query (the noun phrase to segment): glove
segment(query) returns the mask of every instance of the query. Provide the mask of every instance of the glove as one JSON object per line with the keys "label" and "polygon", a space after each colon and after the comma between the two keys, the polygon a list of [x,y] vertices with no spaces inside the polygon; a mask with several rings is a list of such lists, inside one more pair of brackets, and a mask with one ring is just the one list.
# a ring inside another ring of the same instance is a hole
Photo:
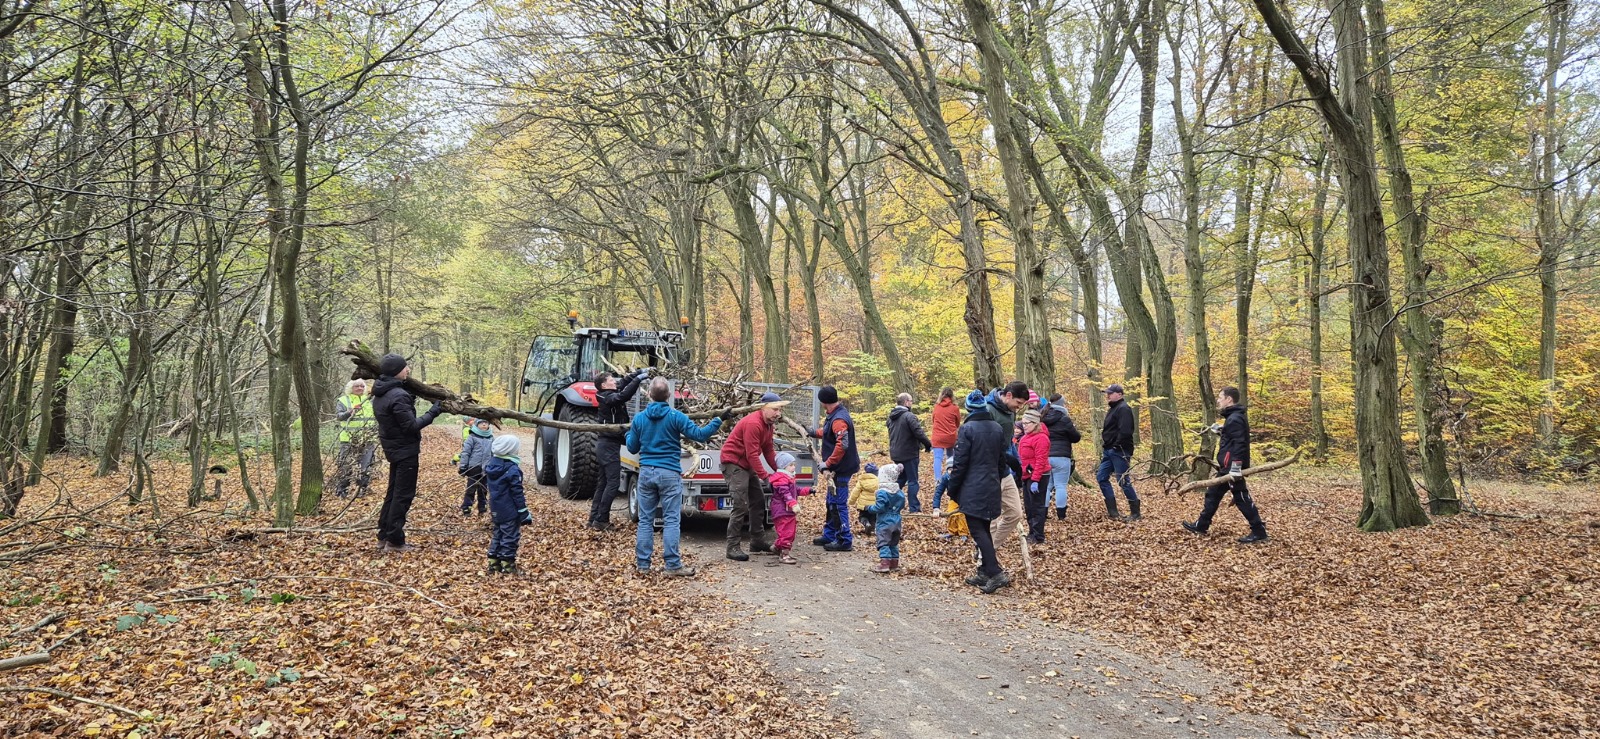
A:
{"label": "glove", "polygon": [[731,408],[726,408],[717,416],[725,423],[730,421],[733,415],[733,409]]}
{"label": "glove", "polygon": [[933,448],[931,445],[924,445],[923,450],[926,453],[931,453],[931,452]]}
{"label": "glove", "polygon": [[822,473],[831,473],[832,471],[831,467],[824,463],[818,467],[818,471]]}
{"label": "glove", "polygon": [[519,526],[532,524],[533,520],[531,513],[528,509],[524,508],[518,511],[519,515],[518,522]]}
{"label": "glove", "polygon": [[1207,432],[1220,434],[1223,425],[1219,422],[1213,424],[1206,429]]}
{"label": "glove", "polygon": [[1039,486],[1038,482],[1031,482],[1029,485],[1029,492],[1035,494],[1039,492]]}
{"label": "glove", "polygon": [[428,412],[429,415],[436,415],[440,413],[442,409],[442,405],[441,402],[435,401],[430,408]]}
{"label": "glove", "polygon": [[1244,476],[1243,476],[1241,463],[1237,462],[1233,462],[1230,466],[1228,476],[1234,480],[1242,480]]}
{"label": "glove", "polygon": [[467,472],[467,469],[463,467],[458,467],[458,476],[466,476]]}

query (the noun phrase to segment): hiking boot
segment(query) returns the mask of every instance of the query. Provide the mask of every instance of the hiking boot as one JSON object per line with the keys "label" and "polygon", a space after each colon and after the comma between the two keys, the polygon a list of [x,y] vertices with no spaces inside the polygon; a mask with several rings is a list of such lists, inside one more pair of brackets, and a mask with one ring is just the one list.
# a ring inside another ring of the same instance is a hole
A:
{"label": "hiking boot", "polygon": [[816,546],[826,546],[832,544],[834,540],[819,535],[812,540],[812,544]]}
{"label": "hiking boot", "polygon": [[1182,526],[1188,531],[1199,536],[1204,536],[1208,534],[1207,529],[1203,528],[1196,522],[1182,522]]}
{"label": "hiking boot", "polygon": [[1237,541],[1242,544],[1251,544],[1269,541],[1266,532],[1252,532],[1246,536],[1239,538]]}
{"label": "hiking boot", "polygon": [[876,566],[869,571],[871,571],[876,573],[885,574],[891,571],[888,558],[882,558],[880,557]]}
{"label": "hiking boot", "polygon": [[605,532],[611,530],[611,525],[606,522],[591,522],[587,524],[586,528],[598,532]]}
{"label": "hiking boot", "polygon": [[749,549],[750,554],[763,553],[775,553],[774,545],[775,537],[770,537],[764,532],[753,537]]}
{"label": "hiking boot", "polygon": [[1135,500],[1129,502],[1130,510],[1130,514],[1127,520],[1136,521],[1143,519],[1140,510],[1141,510],[1141,501]]}
{"label": "hiking boot", "polygon": [[991,578],[980,588],[983,593],[988,594],[992,594],[1000,589],[1011,585],[1012,581],[1010,575],[1003,571]]}
{"label": "hiking boot", "polygon": [[697,571],[695,567],[687,566],[683,566],[676,569],[670,569],[664,570],[664,575],[670,577],[683,577],[685,578],[694,577]]}
{"label": "hiking boot", "polygon": [[407,553],[417,550],[416,546],[409,544],[396,545],[390,544],[387,551],[391,553]]}
{"label": "hiking boot", "polygon": [[1113,499],[1105,499],[1105,503],[1107,514],[1107,518],[1114,521],[1120,521],[1124,520],[1119,512],[1117,501]]}
{"label": "hiking boot", "polygon": [[726,553],[726,557],[731,560],[743,562],[749,560],[749,555],[742,551],[738,542],[730,542],[727,546]]}
{"label": "hiking boot", "polygon": [[853,547],[850,543],[836,542],[829,542],[823,545],[823,547],[826,551],[835,552],[847,552],[852,551]]}
{"label": "hiking boot", "polygon": [[1064,507],[1058,507],[1054,510],[1056,510],[1057,520],[1065,520],[1066,516],[1067,509]]}
{"label": "hiking boot", "polygon": [[965,584],[977,587],[981,587],[985,585],[990,578],[978,570],[964,580]]}

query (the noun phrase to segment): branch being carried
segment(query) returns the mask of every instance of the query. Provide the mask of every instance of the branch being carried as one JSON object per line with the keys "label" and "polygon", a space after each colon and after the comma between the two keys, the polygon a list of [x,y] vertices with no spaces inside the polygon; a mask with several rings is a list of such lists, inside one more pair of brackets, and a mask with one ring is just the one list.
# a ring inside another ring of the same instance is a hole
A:
{"label": "branch being carried", "polygon": [[[1294,454],[1289,458],[1259,466],[1255,466],[1242,470],[1242,475],[1247,477],[1256,474],[1274,471],[1287,467],[1297,462],[1301,454],[1300,450],[1296,450]],[[1188,492],[1198,489],[1226,483],[1231,479],[1227,474],[1218,477],[1187,483],[1177,490],[1177,494],[1181,496]]]}
{"label": "branch being carried", "polygon": [[[575,423],[544,418],[514,410],[484,405],[476,401],[470,394],[459,395],[437,384],[425,384],[411,378],[404,380],[404,387],[417,397],[439,402],[444,412],[487,420],[497,426],[501,420],[510,419],[528,424],[580,432],[620,432],[629,429],[629,424]],[[349,356],[353,364],[377,376],[379,358],[360,341],[354,340],[339,353]],[[740,415],[759,410],[765,404],[755,403],[744,406],[706,410],[688,414],[691,419],[706,420],[725,414]]]}

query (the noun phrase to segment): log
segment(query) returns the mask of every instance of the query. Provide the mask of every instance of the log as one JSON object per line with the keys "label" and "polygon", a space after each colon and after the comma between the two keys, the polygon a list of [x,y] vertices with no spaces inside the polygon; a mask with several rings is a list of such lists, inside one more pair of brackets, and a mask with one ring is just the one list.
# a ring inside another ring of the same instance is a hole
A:
{"label": "log", "polygon": [[[1270,472],[1287,467],[1297,462],[1300,456],[1301,452],[1297,450],[1290,458],[1258,466],[1254,466],[1243,470],[1242,474],[1246,477],[1262,473]],[[1225,483],[1230,480],[1230,476],[1224,475],[1218,477],[1187,483],[1178,489],[1177,494],[1181,496],[1188,492],[1195,490]]]}
{"label": "log", "polygon": [[[437,384],[425,384],[413,378],[406,378],[403,387],[417,397],[439,402],[443,411],[457,415],[486,419],[498,427],[501,420],[510,419],[533,425],[580,432],[608,432],[627,431],[629,424],[594,424],[574,423],[539,417],[519,411],[484,405],[476,401],[470,394],[459,395]],[[360,341],[352,340],[340,353],[350,357],[353,364],[377,376],[379,358]],[[744,406],[709,410],[688,414],[691,419],[704,420],[725,415],[743,415],[759,409],[765,404],[755,403]]]}
{"label": "log", "polygon": [[51,660],[49,652],[38,652],[0,660],[0,672],[7,671],[24,667],[48,663]]}

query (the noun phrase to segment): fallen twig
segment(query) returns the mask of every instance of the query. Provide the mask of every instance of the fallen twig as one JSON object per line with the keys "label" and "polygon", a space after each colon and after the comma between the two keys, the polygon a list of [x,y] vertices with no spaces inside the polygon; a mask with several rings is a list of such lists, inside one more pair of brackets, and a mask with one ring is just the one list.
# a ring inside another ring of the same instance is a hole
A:
{"label": "fallen twig", "polygon": [[56,612],[48,615],[39,621],[31,625],[24,627],[18,627],[9,633],[9,636],[16,636],[31,633],[37,631],[58,621],[65,617],[65,613],[61,612]]}
{"label": "fallen twig", "polygon": [[[1247,477],[1253,475],[1274,471],[1291,465],[1298,461],[1301,452],[1297,450],[1290,458],[1258,466],[1251,467],[1243,470],[1242,475]],[[1177,490],[1177,494],[1181,496],[1188,492],[1198,489],[1226,483],[1232,478],[1227,475],[1204,480],[1194,481],[1184,485]]]}
{"label": "fallen twig", "polygon": [[227,539],[236,541],[253,539],[258,535],[280,534],[289,535],[340,534],[358,533],[377,529],[377,523],[341,528],[274,527],[231,531],[227,535]]}
{"label": "fallen twig", "polygon": [[139,712],[119,705],[92,699],[51,688],[36,686],[0,686],[0,692],[40,693],[75,701],[117,712],[137,720],[143,720],[147,717]]}

